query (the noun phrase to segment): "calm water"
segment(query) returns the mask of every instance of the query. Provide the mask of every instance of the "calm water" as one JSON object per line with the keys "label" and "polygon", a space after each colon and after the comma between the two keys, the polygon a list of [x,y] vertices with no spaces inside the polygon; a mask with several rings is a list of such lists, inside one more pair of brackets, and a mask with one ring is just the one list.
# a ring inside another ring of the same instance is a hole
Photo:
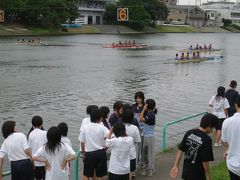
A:
{"label": "calm water", "polygon": [[[140,90],[145,92],[146,98],[154,98],[157,103],[158,113],[157,118],[156,149],[160,151],[161,141],[161,128],[165,122],[188,115],[209,110],[208,103],[211,96],[215,94],[217,87],[221,85],[228,87],[230,80],[235,79],[239,82],[240,72],[238,68],[240,58],[240,34],[158,34],[154,35],[123,36],[109,35],[88,35],[41,37],[43,43],[67,46],[24,46],[15,44],[16,37],[0,38],[0,117],[1,123],[6,120],[13,119],[17,121],[17,125],[20,131],[27,133],[31,126],[31,119],[33,115],[43,116],[45,129],[64,121],[69,124],[69,136],[76,151],[79,144],[78,140],[79,128],[82,120],[86,115],[85,109],[88,104],[107,105],[112,109],[113,101],[120,100],[132,103],[135,92]],[[222,52],[216,53],[224,55],[225,61],[211,61],[194,64],[165,64],[166,60],[174,57],[177,50],[186,48],[191,44],[197,44],[212,43],[214,48],[221,48]],[[115,42],[122,40],[134,40],[147,44],[152,47],[148,50],[132,51],[102,48],[103,44]],[[180,124],[169,127],[168,144],[176,144],[185,130],[198,125],[198,120]],[[28,40],[33,37],[24,37]]]}

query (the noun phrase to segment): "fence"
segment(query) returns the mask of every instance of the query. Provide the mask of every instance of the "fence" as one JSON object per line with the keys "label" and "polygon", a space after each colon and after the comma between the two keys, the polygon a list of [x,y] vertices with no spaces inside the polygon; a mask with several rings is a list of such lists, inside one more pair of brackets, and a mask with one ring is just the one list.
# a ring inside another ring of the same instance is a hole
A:
{"label": "fence", "polygon": [[207,112],[203,112],[201,113],[200,113],[189,116],[179,119],[168,122],[164,124],[162,131],[162,139],[163,137],[162,142],[162,147],[163,151],[166,151],[167,150],[166,141],[166,130],[168,126],[184,121],[195,118],[196,117],[201,116],[207,114]]}

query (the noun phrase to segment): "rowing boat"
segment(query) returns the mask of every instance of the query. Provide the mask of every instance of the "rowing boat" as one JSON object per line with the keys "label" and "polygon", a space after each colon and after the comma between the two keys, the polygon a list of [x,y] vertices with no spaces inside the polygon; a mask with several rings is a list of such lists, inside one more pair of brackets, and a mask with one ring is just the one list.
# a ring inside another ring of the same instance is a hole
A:
{"label": "rowing boat", "polygon": [[106,48],[112,48],[127,49],[140,49],[145,48],[148,46],[145,44],[120,44],[122,45],[118,44],[106,44],[101,47]]}
{"label": "rowing boat", "polygon": [[168,62],[164,62],[164,64],[179,64],[194,63],[199,63],[203,61],[208,61],[221,60],[219,61],[224,60],[224,57],[222,56],[213,56],[211,57],[204,57],[196,59],[184,60],[179,60],[169,59]]}
{"label": "rowing boat", "polygon": [[195,49],[191,49],[193,50],[187,49],[182,49],[184,50],[180,50],[180,52],[210,52],[221,51],[221,49],[197,49],[199,50]]}

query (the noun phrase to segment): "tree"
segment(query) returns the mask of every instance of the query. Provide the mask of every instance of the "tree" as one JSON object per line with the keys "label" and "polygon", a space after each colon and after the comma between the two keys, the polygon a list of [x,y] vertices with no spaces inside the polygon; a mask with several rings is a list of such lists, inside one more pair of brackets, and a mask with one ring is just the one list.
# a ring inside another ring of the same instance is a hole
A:
{"label": "tree", "polygon": [[103,16],[104,23],[107,24],[117,24],[117,5],[115,4],[108,4],[107,6],[106,4],[105,12]]}
{"label": "tree", "polygon": [[222,21],[225,27],[226,26],[230,26],[228,25],[232,24],[232,20],[228,19],[224,19],[223,17]]}

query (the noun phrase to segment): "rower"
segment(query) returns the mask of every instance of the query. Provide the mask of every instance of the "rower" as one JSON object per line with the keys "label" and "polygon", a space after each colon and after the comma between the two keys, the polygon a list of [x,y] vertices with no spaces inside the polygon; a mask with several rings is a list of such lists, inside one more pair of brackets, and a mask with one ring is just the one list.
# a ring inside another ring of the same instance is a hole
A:
{"label": "rower", "polygon": [[209,50],[212,50],[212,45],[210,43],[209,48]]}
{"label": "rower", "polygon": [[190,56],[188,51],[187,53],[186,58],[186,60],[190,60]]}
{"label": "rower", "polygon": [[197,59],[200,59],[200,52],[197,52]]}
{"label": "rower", "polygon": [[204,48],[200,45],[199,48],[201,50]]}
{"label": "rower", "polygon": [[180,59],[181,60],[185,60],[184,53],[182,53]]}
{"label": "rower", "polygon": [[175,60],[179,60],[179,57],[177,52],[176,55]]}
{"label": "rower", "polygon": [[112,45],[113,46],[116,44],[113,42]]}
{"label": "rower", "polygon": [[133,40],[133,45],[135,45],[135,40]]}
{"label": "rower", "polygon": [[199,48],[199,46],[198,43],[195,49],[198,50]]}
{"label": "rower", "polygon": [[196,59],[196,54],[197,53],[193,52],[192,59]]}
{"label": "rower", "polygon": [[189,50],[191,50],[191,52],[193,48],[192,45],[189,47]]}
{"label": "rower", "polygon": [[122,45],[122,43],[123,42],[119,41],[119,45]]}
{"label": "rower", "polygon": [[207,50],[207,47],[205,43],[204,46],[204,50]]}

